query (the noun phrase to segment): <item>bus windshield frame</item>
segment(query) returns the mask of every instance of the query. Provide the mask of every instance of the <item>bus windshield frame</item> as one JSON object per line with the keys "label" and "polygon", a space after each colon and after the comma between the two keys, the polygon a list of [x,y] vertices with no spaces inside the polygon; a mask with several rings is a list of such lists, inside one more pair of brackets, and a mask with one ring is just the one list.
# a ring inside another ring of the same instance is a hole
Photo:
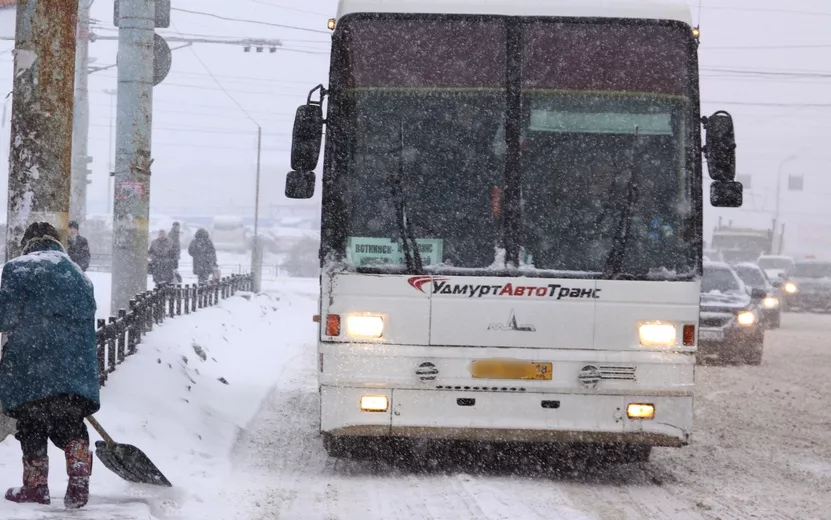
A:
{"label": "bus windshield frame", "polygon": [[[702,183],[697,43],[686,23],[663,20],[384,13],[348,15],[339,21],[333,39],[323,180],[322,259],[343,262],[356,272],[411,274],[400,255],[417,248],[425,258],[425,274],[515,276],[518,269],[525,276],[607,279],[691,280],[701,275],[702,223]],[[541,51],[523,43],[532,30],[546,37],[550,26],[561,32],[602,35],[605,51],[636,33],[673,36],[679,70],[664,67],[663,75],[654,72],[659,59],[644,52],[651,74],[644,74],[629,62],[597,79],[585,63],[571,74],[549,76],[532,72],[523,62]],[[459,57],[452,45],[438,46],[424,61],[420,85],[395,86],[395,58],[406,64],[410,50],[398,57],[390,45],[361,46],[349,39],[356,26],[403,21],[411,34],[399,37],[412,45],[429,34],[426,27],[459,24],[483,43],[471,47],[463,37],[450,37],[461,51],[475,56],[458,67],[459,77],[441,76],[440,65]],[[545,163],[572,164],[581,152],[610,149],[604,179],[593,183],[594,164],[586,160],[584,178],[577,170],[566,172],[557,185]],[[550,223],[563,221],[559,213],[571,201],[590,201],[592,197],[603,200],[561,229],[550,228]],[[617,81],[642,82],[636,86],[672,92],[590,90],[596,80],[600,86]],[[434,174],[442,167],[448,172],[467,163],[472,170],[495,172],[486,178]],[[458,135],[470,139],[468,149],[447,147],[440,139],[427,143],[431,133],[451,141]],[[564,239],[601,228],[586,247]],[[543,168],[541,175],[531,172],[534,149],[561,151],[560,155],[540,153],[533,157]],[[504,33],[490,40],[482,39],[482,27],[504,27]],[[650,212],[669,188],[671,201],[656,217]],[[431,233],[429,217],[447,219],[439,233]],[[362,86],[362,79],[377,73],[379,86]],[[357,174],[362,170],[380,170],[390,179]],[[447,112],[447,127],[429,115]],[[540,193],[562,202],[540,205]],[[349,257],[358,250],[368,259],[365,264]],[[467,123],[464,131],[446,129],[460,121]],[[562,238],[556,245],[545,242],[552,234]],[[614,252],[619,253],[619,264],[612,270]],[[386,183],[399,185],[398,190],[386,190]],[[567,256],[557,256],[557,250],[573,251]],[[445,197],[445,208],[436,207],[440,198]],[[424,183],[425,171],[436,177]],[[378,70],[368,70],[372,63],[381,63]],[[448,207],[456,208],[455,213],[440,213]],[[356,58],[357,48],[369,55]],[[408,101],[401,93],[416,92]],[[493,118],[501,117],[497,133]],[[654,264],[637,264],[644,257]],[[480,98],[466,98],[472,91]]]}

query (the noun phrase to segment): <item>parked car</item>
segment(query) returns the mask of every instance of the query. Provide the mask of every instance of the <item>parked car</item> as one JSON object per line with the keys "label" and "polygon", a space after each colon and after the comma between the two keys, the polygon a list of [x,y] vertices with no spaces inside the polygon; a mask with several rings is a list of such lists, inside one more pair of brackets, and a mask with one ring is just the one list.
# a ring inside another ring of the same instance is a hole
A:
{"label": "parked car", "polygon": [[742,362],[752,365],[760,365],[763,357],[765,327],[762,321],[762,301],[768,295],[762,290],[748,288],[730,266],[724,263],[706,262],[704,266],[704,274],[702,278],[698,344],[699,360],[715,358],[720,362]]}
{"label": "parked car", "polygon": [[770,329],[775,329],[780,327],[781,323],[781,310],[779,294],[777,289],[773,286],[763,270],[758,265],[751,263],[742,263],[734,266],[734,270],[744,284],[752,289],[759,289],[765,291],[766,295],[762,302],[762,310],[763,322],[766,327]]}
{"label": "parked car", "polygon": [[788,309],[799,312],[818,309],[825,311],[831,311],[831,262],[818,260],[798,260],[788,273],[783,287],[784,293],[784,299]]}
{"label": "parked car", "polygon": [[762,255],[757,260],[757,264],[765,273],[768,279],[773,283],[780,283],[790,269],[792,269],[794,265],[794,259],[788,256],[774,255]]}

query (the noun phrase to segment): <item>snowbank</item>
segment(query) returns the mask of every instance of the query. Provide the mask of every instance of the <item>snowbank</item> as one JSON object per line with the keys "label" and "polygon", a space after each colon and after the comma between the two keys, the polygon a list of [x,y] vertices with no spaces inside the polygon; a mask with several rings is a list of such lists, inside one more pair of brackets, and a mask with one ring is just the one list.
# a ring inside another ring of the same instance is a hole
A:
{"label": "snowbank", "polygon": [[[289,282],[274,282],[268,295],[243,295],[221,302],[218,307],[200,310],[197,314],[169,320],[149,334],[136,355],[131,357],[112,374],[102,393],[102,409],[96,416],[116,441],[135,445],[147,453],[174,485],[173,489],[129,484],[112,474],[95,458],[89,506],[72,518],[190,518],[186,511],[207,507],[229,469],[229,454],[240,432],[255,414],[288,355],[281,345],[309,338],[307,328],[296,328],[298,320],[309,322],[308,303],[301,312],[291,304],[294,298],[308,299],[316,294],[315,280],[296,280]],[[62,452],[50,444],[52,506],[17,505],[0,500],[0,519],[68,518],[61,502],[66,483]],[[17,441],[10,436],[0,447],[0,486],[19,486],[21,477],[20,449]],[[102,277],[96,281],[96,296],[100,298],[109,292]],[[91,441],[98,440],[98,435],[90,428]]]}

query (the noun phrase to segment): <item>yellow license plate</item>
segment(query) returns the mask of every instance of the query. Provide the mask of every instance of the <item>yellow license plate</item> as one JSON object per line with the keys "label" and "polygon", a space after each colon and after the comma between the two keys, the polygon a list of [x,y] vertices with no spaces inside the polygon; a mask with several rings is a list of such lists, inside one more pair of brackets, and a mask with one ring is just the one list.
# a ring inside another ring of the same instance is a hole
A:
{"label": "yellow license plate", "polygon": [[484,359],[474,361],[470,366],[469,370],[473,378],[482,379],[502,379],[525,380],[551,380],[552,376],[553,364],[549,362],[533,362],[505,359]]}

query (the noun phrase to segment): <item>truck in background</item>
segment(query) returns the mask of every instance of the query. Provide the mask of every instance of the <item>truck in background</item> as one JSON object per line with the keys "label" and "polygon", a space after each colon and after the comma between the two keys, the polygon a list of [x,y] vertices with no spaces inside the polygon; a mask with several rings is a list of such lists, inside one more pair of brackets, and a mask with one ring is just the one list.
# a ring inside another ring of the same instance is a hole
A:
{"label": "truck in background", "polygon": [[781,238],[777,237],[772,229],[746,228],[719,225],[714,230],[712,239],[707,256],[716,261],[722,261],[731,265],[743,262],[754,262],[761,256],[773,254],[781,249]]}

